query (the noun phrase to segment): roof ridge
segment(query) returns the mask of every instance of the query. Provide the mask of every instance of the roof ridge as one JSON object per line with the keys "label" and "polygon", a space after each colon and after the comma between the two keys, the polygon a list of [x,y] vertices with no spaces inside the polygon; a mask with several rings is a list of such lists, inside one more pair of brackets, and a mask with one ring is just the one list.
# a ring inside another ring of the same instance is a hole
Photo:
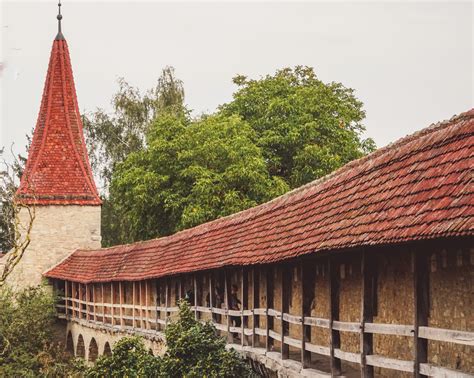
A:
{"label": "roof ridge", "polygon": [[449,119],[431,124],[427,127],[405,136],[378,149],[372,153],[350,162],[336,170],[322,177],[305,184],[271,200],[253,207],[219,218],[209,221],[193,227],[176,232],[172,234],[135,242],[117,245],[100,249],[103,251],[109,251],[115,248],[127,246],[134,248],[139,245],[152,243],[169,240],[172,242],[184,237],[195,237],[200,236],[208,232],[210,227],[220,223],[228,222],[244,213],[254,213],[245,220],[251,219],[256,216],[259,212],[277,202],[283,201],[282,199],[291,197],[303,191],[326,182],[368,161],[373,160],[403,146],[451,126],[462,121],[474,118],[474,108],[466,112],[453,116]]}

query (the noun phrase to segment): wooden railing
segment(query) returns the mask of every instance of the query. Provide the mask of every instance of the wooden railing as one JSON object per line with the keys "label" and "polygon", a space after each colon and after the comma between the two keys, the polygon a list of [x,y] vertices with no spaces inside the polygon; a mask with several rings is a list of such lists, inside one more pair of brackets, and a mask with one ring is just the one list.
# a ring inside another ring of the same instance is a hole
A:
{"label": "wooden railing", "polygon": [[[197,306],[191,306],[191,310],[196,313],[196,318],[201,318],[201,314],[213,314],[222,316],[225,323],[220,323],[208,318],[220,332],[232,343],[232,334],[240,334],[240,342],[243,347],[257,347],[256,338],[260,337],[274,340],[300,350],[302,354],[308,352],[348,362],[414,373],[415,365],[413,360],[401,360],[373,354],[355,353],[308,342],[301,338],[295,338],[270,328],[268,319],[280,320],[283,330],[286,323],[302,326],[316,327],[335,331],[355,333],[363,338],[364,334],[372,334],[393,335],[413,338],[415,334],[415,326],[409,325],[333,321],[329,319],[289,314],[270,308],[258,308],[239,310],[231,310],[224,308]],[[139,334],[158,335],[163,336],[162,332],[169,322],[172,315],[178,312],[178,306],[152,306],[106,303],[82,300],[70,297],[61,297],[63,303],[58,305],[58,316],[72,321],[77,320],[84,320],[89,323],[106,327],[111,327],[117,330],[127,330]],[[460,331],[423,326],[418,329],[418,338],[452,343],[461,345],[474,346],[474,332]],[[419,374],[431,376],[441,376],[472,377],[472,375],[427,363],[420,363]],[[267,317],[266,328],[256,327],[255,316],[262,316]],[[240,317],[242,327],[231,326],[230,317]],[[245,318],[254,318],[251,328],[245,326]],[[133,315],[124,315],[126,309],[133,310]],[[168,314],[164,319],[158,317],[160,313]],[[132,321],[132,326],[125,325],[125,320]]]}

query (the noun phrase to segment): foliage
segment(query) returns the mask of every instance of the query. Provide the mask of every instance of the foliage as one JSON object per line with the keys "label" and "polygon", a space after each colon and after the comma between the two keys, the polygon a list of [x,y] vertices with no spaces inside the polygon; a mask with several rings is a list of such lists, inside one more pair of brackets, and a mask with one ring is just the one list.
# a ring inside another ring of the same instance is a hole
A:
{"label": "foliage", "polygon": [[259,80],[252,80],[240,75],[234,78],[234,83],[239,86],[230,103],[221,106],[221,113],[228,115],[238,115],[254,129],[257,135],[257,145],[262,149],[265,159],[268,163],[270,175],[281,177],[293,188],[301,185],[327,174],[350,161],[374,150],[376,146],[371,139],[361,140],[361,134],[365,130],[361,122],[365,116],[361,102],[355,98],[353,90],[334,82],[326,84],[319,80],[311,67],[298,66],[293,69],[287,68],[277,71],[273,76],[268,75]]}
{"label": "foliage", "polygon": [[92,378],[105,377],[155,377],[159,376],[168,377],[247,377],[252,375],[250,368],[235,350],[226,350],[224,340],[218,336],[213,325],[209,323],[204,324],[195,320],[187,302],[183,300],[179,303],[179,319],[175,322],[170,324],[166,330],[167,351],[163,357],[154,357],[147,352],[142,339],[135,337],[123,338],[115,345],[111,356],[103,356],[97,360],[96,364],[86,372],[86,376]]}
{"label": "foliage", "polygon": [[112,355],[108,356],[102,356],[96,361],[95,365],[87,370],[86,376],[92,378],[104,378],[125,377],[129,378],[142,377],[152,377],[159,376],[160,368],[160,359],[148,353],[141,337],[128,337],[122,339],[115,344]]}
{"label": "foliage", "polygon": [[215,327],[209,322],[203,324],[194,319],[194,315],[191,311],[187,301],[183,300],[179,303],[179,320],[169,325],[166,330],[167,351],[161,362],[164,375],[181,377],[185,376],[194,377],[210,376],[215,377],[243,377],[251,375],[251,370],[244,360],[240,358],[236,351],[232,349],[228,350],[225,347],[225,340],[217,335]]}
{"label": "foliage", "polygon": [[17,293],[13,293],[9,288],[5,287],[0,290],[0,376],[5,377],[61,376],[72,375],[77,371],[63,350],[63,346],[54,343],[53,334],[53,327],[55,319],[55,300],[45,287],[38,286],[25,289]]}
{"label": "foliage", "polygon": [[114,232],[119,238],[115,241],[126,242],[164,235],[248,208],[271,199],[287,191],[288,187],[282,179],[270,177],[262,151],[254,142],[255,133],[249,125],[235,116],[209,116],[193,122],[183,113],[179,115],[167,113],[158,117],[150,127],[147,137],[147,148],[139,152],[130,154],[124,162],[116,167],[110,190],[110,201],[113,202],[116,222]]}
{"label": "foliage", "polygon": [[150,121],[154,119],[156,115],[164,111],[180,111],[184,106],[184,91],[182,82],[175,78],[173,67],[165,67],[155,87],[142,94],[137,88],[133,87],[122,78],[118,80],[119,89],[112,99],[113,114],[111,115],[102,109],[98,109],[92,113],[82,116],[87,146],[93,170],[99,176],[103,183],[104,190],[106,193],[115,165],[123,161],[130,153],[141,150],[144,146],[146,132]]}

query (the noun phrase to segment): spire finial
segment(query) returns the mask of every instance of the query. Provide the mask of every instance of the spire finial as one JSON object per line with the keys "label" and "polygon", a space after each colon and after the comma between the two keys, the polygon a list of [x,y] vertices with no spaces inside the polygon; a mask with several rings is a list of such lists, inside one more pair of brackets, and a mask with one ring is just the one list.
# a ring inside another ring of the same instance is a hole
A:
{"label": "spire finial", "polygon": [[59,0],[58,5],[58,13],[57,17],[58,23],[58,31],[57,35],[55,39],[58,40],[64,40],[64,37],[62,33],[61,24],[62,17],[61,10],[61,1]]}

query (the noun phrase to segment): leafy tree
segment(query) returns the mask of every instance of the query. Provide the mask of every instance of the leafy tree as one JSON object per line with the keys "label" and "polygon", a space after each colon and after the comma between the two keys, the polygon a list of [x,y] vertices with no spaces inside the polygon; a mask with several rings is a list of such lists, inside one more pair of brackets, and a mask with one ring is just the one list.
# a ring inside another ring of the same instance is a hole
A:
{"label": "leafy tree", "polygon": [[114,346],[112,355],[108,356],[101,356],[96,362],[94,366],[87,370],[86,376],[92,378],[105,378],[124,377],[131,378],[154,377],[160,376],[160,360],[148,353],[141,337],[126,337],[118,341]]}
{"label": "leafy tree", "polygon": [[215,327],[210,323],[199,323],[194,317],[187,302],[183,299],[179,304],[179,317],[177,321],[169,325],[165,331],[167,347],[164,357],[154,357],[147,352],[142,339],[135,337],[123,338],[115,345],[111,356],[102,356],[97,360],[95,365],[86,372],[86,376],[91,378],[108,377],[204,377],[247,377],[252,375],[250,368],[235,350],[226,350],[225,341],[217,335]]}
{"label": "leafy tree", "polygon": [[55,299],[46,288],[39,286],[28,288],[20,292],[16,293],[5,287],[0,290],[0,376],[5,377],[61,376],[77,374],[76,366],[65,353],[62,346],[56,343],[53,338],[53,327],[55,320]]}
{"label": "leafy tree", "polygon": [[197,121],[190,121],[185,113],[180,115],[166,114],[158,117],[151,126],[147,138],[147,148],[139,152],[130,154],[124,162],[116,167],[112,182],[110,194],[116,216],[114,233],[119,236],[121,242],[143,239],[164,235],[251,207],[271,199],[287,191],[288,187],[282,179],[270,177],[262,151],[254,142],[255,133],[249,125],[236,116],[209,116]]}
{"label": "leafy tree", "polygon": [[194,318],[187,301],[183,300],[179,303],[179,318],[176,322],[169,325],[165,331],[167,343],[167,350],[161,362],[161,371],[165,376],[182,377],[201,377],[205,376],[214,377],[245,377],[253,375],[250,368],[238,354],[234,349],[228,350],[225,347],[225,340],[217,335],[215,327],[210,323],[201,323]]}
{"label": "leafy tree", "polygon": [[298,66],[293,69],[287,68],[277,71],[273,76],[268,75],[259,80],[252,80],[241,75],[234,78],[234,83],[239,86],[230,103],[221,106],[220,111],[226,115],[238,115],[254,129],[257,135],[257,144],[262,150],[269,167],[270,175],[281,177],[292,187],[296,187],[327,174],[350,161],[374,150],[376,144],[370,139],[362,139],[361,134],[365,130],[361,122],[365,116],[361,102],[355,98],[353,90],[334,82],[326,84],[319,80],[311,67]]}
{"label": "leafy tree", "polygon": [[171,112],[176,111],[180,112],[184,106],[184,92],[183,83],[175,77],[174,67],[165,67],[155,87],[142,94],[140,90],[130,85],[122,77],[118,81],[119,87],[118,91],[113,97],[112,102],[113,114],[109,114],[102,109],[98,109],[92,113],[83,115],[83,122],[87,145],[92,167],[95,173],[102,180],[105,192],[107,191],[115,165],[123,161],[130,153],[138,151],[144,147],[145,137],[149,123],[158,114],[164,111]]}

